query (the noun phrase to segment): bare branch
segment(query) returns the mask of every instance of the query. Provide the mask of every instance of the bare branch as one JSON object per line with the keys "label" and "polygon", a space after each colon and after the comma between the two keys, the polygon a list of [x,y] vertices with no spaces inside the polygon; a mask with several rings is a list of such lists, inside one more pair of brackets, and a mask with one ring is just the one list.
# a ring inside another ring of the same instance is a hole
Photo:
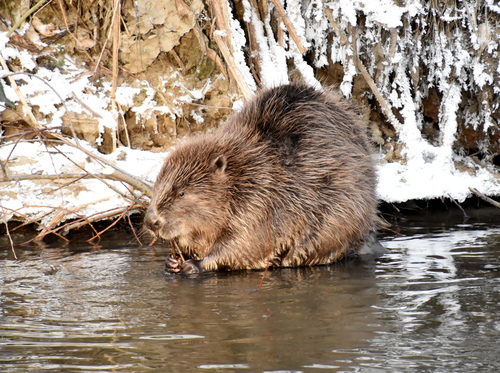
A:
{"label": "bare branch", "polygon": [[298,49],[301,54],[305,54],[307,51],[296,31],[285,10],[279,0],[271,0],[277,11],[279,16],[285,25],[288,31],[290,36],[296,45]]}
{"label": "bare branch", "polygon": [[489,203],[498,208],[500,208],[500,203],[488,197],[477,190],[475,188],[469,187],[469,190],[485,201]]}

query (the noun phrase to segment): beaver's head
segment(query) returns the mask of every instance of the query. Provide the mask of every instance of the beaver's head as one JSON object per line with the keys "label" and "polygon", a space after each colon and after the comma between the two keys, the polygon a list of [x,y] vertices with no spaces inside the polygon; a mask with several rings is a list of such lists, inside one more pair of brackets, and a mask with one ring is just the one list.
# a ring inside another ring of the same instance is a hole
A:
{"label": "beaver's head", "polygon": [[180,146],[172,152],[166,160],[159,174],[154,187],[153,196],[144,222],[146,226],[155,236],[168,240],[176,240],[189,256],[195,254],[201,258],[205,256],[213,244],[224,232],[227,227],[227,219],[229,214],[230,196],[230,188],[226,171],[227,165],[227,157],[210,144],[206,137],[199,140]]}

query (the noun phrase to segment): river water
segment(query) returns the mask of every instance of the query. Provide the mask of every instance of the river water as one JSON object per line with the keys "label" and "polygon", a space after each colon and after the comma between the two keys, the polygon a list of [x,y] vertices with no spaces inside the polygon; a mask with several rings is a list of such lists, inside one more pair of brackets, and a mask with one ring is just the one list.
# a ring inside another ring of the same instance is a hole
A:
{"label": "river water", "polygon": [[402,234],[381,233],[380,239],[389,252],[375,262],[345,262],[323,267],[272,270],[267,273],[261,290],[257,289],[264,273],[256,271],[212,274],[196,277],[186,277],[166,274],[162,268],[167,249],[140,248],[129,235],[119,231],[96,247],[87,244],[16,246],[17,261],[5,236],[0,239],[0,372],[356,372],[499,372],[500,366],[500,217],[497,209],[468,210],[469,219],[464,219],[459,210],[417,214],[398,221],[392,228]]}

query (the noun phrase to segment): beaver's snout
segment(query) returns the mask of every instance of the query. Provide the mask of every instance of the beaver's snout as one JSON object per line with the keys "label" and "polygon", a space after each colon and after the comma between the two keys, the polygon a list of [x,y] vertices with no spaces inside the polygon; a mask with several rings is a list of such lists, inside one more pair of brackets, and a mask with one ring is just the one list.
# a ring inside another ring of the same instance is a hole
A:
{"label": "beaver's snout", "polygon": [[152,231],[156,233],[159,231],[160,227],[160,221],[158,216],[153,209],[149,208],[147,211],[144,221],[145,225]]}

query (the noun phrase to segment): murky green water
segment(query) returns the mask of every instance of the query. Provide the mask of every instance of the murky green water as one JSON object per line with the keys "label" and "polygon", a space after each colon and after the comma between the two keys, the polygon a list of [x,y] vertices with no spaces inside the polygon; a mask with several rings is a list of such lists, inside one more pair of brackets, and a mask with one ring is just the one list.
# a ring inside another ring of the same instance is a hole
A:
{"label": "murky green water", "polygon": [[19,260],[14,260],[6,239],[0,239],[0,371],[5,372],[284,372],[493,372],[500,371],[500,217],[498,211],[484,209],[469,211],[471,217],[465,224],[462,218],[448,213],[416,216],[394,228],[406,236],[386,234],[382,241],[390,252],[374,263],[348,262],[326,267],[275,270],[268,273],[262,290],[257,290],[263,272],[215,274],[194,278],[167,275],[163,270],[164,251],[157,255],[150,249],[137,247],[130,237],[114,237],[103,243],[100,249],[85,245],[70,245],[66,247],[16,247]]}

